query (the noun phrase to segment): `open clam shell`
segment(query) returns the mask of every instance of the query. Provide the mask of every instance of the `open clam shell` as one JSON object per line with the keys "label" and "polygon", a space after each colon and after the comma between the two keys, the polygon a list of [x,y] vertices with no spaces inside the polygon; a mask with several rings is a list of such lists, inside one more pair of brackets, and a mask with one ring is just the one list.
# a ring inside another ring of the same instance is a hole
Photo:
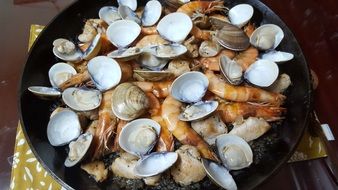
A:
{"label": "open clam shell", "polygon": [[171,72],[167,71],[159,71],[141,70],[134,70],[134,78],[140,79],[140,81],[150,81],[154,82],[159,81],[163,81],[172,79],[174,76],[175,75]]}
{"label": "open clam shell", "polygon": [[134,22],[138,24],[139,25],[141,24],[141,20],[138,16],[130,7],[122,5],[121,4],[118,8],[118,12],[122,19],[125,20],[129,20]]}
{"label": "open clam shell", "polygon": [[77,62],[81,60],[83,55],[83,54],[79,48],[72,42],[66,39],[60,38],[53,41],[53,52],[55,56],[62,60],[72,62]]}
{"label": "open clam shell", "polygon": [[64,109],[53,116],[51,117],[47,126],[47,136],[49,141],[52,146],[61,146],[67,144],[78,137],[81,133],[81,127],[80,122],[78,116],[75,112],[68,109]]}
{"label": "open clam shell", "polygon": [[91,144],[93,139],[93,135],[90,133],[84,133],[78,137],[76,141],[70,142],[69,146],[70,150],[68,156],[65,161],[64,164],[66,167],[70,167],[74,166],[82,160],[85,156]]}
{"label": "open clam shell", "polygon": [[237,190],[237,186],[232,176],[227,169],[223,166],[213,161],[202,158],[202,163],[204,168],[206,172],[208,177],[214,182],[221,187],[228,190]]}
{"label": "open clam shell", "polygon": [[120,20],[122,19],[118,13],[118,11],[117,7],[111,6],[104,6],[106,7],[102,7],[99,11],[99,18],[104,21],[109,25],[118,20]]}
{"label": "open clam shell", "polygon": [[165,44],[161,45],[151,46],[147,48],[147,51],[152,53],[155,56],[159,58],[166,59],[174,59],[186,53],[187,52],[187,48],[183,45],[179,44]]}
{"label": "open clam shell", "polygon": [[112,58],[121,60],[122,61],[127,61],[138,58],[138,56],[142,54],[143,53],[142,49],[141,49],[137,47],[130,47],[132,48],[122,49],[114,50],[114,51],[107,54],[107,56]]}
{"label": "open clam shell", "polygon": [[251,149],[247,142],[243,139],[235,135],[225,134],[221,135],[216,138],[216,143],[218,155],[219,155],[223,164],[227,169],[232,170],[237,170],[245,168],[249,166],[250,166],[253,161],[253,154]]}
{"label": "open clam shell", "polygon": [[280,43],[284,37],[284,33],[282,29],[278,26],[274,24],[266,24],[259,27],[251,34],[250,39],[250,43],[261,50],[275,49]]}
{"label": "open clam shell", "polygon": [[162,37],[167,40],[173,42],[179,43],[183,42],[188,35],[192,29],[193,24],[192,21],[189,16],[183,13],[177,12],[173,13],[171,13],[162,18],[159,22],[157,26],[157,30]]}
{"label": "open clam shell", "polygon": [[159,19],[161,17],[162,11],[162,6],[160,2],[156,0],[151,0],[149,1],[148,1],[144,8],[144,10],[142,14],[142,19],[141,17],[142,25],[145,26],[151,26],[155,24]]}
{"label": "open clam shell", "polygon": [[73,75],[77,74],[76,70],[70,65],[65,63],[56,63],[50,68],[48,73],[50,82],[53,87],[55,88],[59,88],[60,85],[64,82],[71,78]]}
{"label": "open clam shell", "polygon": [[85,60],[89,60],[96,56],[99,52],[101,48],[101,34],[97,34],[92,41],[90,45],[83,54],[83,59]]}
{"label": "open clam shell", "polygon": [[222,29],[221,30],[217,30],[216,33],[215,39],[224,47],[228,49],[236,51],[240,51],[244,50],[248,48],[250,44],[248,36],[247,36],[243,30],[229,23],[224,23],[224,25]]}
{"label": "open clam shell", "polygon": [[229,18],[231,23],[236,26],[240,28],[247,24],[252,17],[254,12],[254,10],[252,6],[248,4],[239,4],[230,9],[228,13]]}
{"label": "open clam shell", "polygon": [[203,41],[200,46],[199,49],[199,55],[202,57],[213,57],[217,55],[221,50],[222,49],[219,44],[218,42],[213,41],[209,40],[211,41]]}
{"label": "open clam shell", "polygon": [[143,53],[141,55],[139,59],[141,66],[154,71],[159,71],[163,69],[167,64],[169,61],[169,59],[164,58],[160,58],[155,56],[149,51],[146,48]]}
{"label": "open clam shell", "polygon": [[222,56],[221,55],[219,64],[221,72],[227,81],[231,84],[235,85],[239,85],[243,80],[243,70],[242,68],[236,61],[232,60],[226,56]]}
{"label": "open clam shell", "polygon": [[274,62],[268,60],[260,59],[255,62],[248,67],[244,74],[244,78],[251,83],[257,86],[263,87],[267,87],[271,85],[277,78],[279,74],[279,70],[278,65]]}
{"label": "open clam shell", "polygon": [[178,154],[175,152],[154,152],[140,159],[137,163],[134,169],[135,176],[136,175],[142,177],[147,177],[154,176],[161,173],[165,171],[173,165],[174,165],[178,158]]}
{"label": "open clam shell", "polygon": [[273,51],[270,51],[261,55],[262,59],[269,60],[274,62],[279,63],[285,62],[293,59],[294,55],[290,53],[286,52],[271,50]]}
{"label": "open clam shell", "polygon": [[92,89],[76,88],[67,88],[62,94],[62,99],[66,105],[70,107],[72,109],[78,111],[87,111],[95,109],[100,105],[102,98],[101,92],[97,90]]}
{"label": "open clam shell", "polygon": [[138,119],[131,122],[126,125],[125,126],[121,131],[119,138],[119,144],[122,149],[131,154],[138,156],[144,155],[151,151],[154,146],[155,146],[156,142],[161,130],[161,126],[155,121],[150,119],[146,119],[144,118],[142,119]]}
{"label": "open clam shell", "polygon": [[97,88],[101,91],[104,91],[114,87],[115,86],[120,82],[122,76],[122,72],[120,67],[118,63],[113,59],[106,56],[97,56],[89,61],[87,67],[88,67],[88,71],[90,75],[92,80]]}
{"label": "open clam shell", "polygon": [[137,0],[118,0],[119,5],[127,6],[134,11],[137,9]]}
{"label": "open clam shell", "polygon": [[204,102],[198,102],[192,105],[188,105],[184,110],[179,116],[179,119],[182,121],[192,121],[199,120],[203,119],[207,117],[211,114],[216,110],[218,106],[218,102],[216,101],[206,101]]}
{"label": "open clam shell", "polygon": [[193,72],[188,72],[183,74],[174,80],[171,87],[171,95],[176,99],[182,102],[190,103],[199,102],[205,94],[207,90],[209,83],[208,79],[207,78],[204,74],[200,72],[192,71]]}
{"label": "open clam shell", "polygon": [[41,97],[42,98],[56,98],[60,97],[62,93],[58,90],[54,88],[41,86],[31,86],[27,89],[31,92],[37,96]]}
{"label": "open clam shell", "polygon": [[136,23],[132,21],[128,20],[118,20],[111,24],[108,28],[106,33],[109,40],[111,42],[117,47],[127,47],[138,37],[141,32],[141,30],[140,26]]}

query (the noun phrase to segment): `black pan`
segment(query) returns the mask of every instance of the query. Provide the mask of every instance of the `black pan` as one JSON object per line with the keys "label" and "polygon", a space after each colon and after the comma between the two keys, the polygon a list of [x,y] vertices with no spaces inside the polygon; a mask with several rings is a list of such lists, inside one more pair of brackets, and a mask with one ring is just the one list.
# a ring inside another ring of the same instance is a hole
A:
{"label": "black pan", "polygon": [[[65,147],[53,147],[48,142],[46,134],[46,128],[49,116],[53,106],[54,102],[41,100],[28,92],[27,87],[34,85],[40,85],[49,86],[48,71],[53,64],[59,61],[52,53],[52,43],[54,39],[62,37],[69,39],[75,39],[81,32],[85,19],[98,17],[98,11],[102,6],[115,4],[110,0],[101,0],[99,1],[79,1],[74,3],[55,18],[41,34],[30,51],[22,77],[20,95],[20,103],[21,121],[24,133],[32,150],[45,169],[50,172],[52,176],[64,186],[70,189],[113,189],[105,184],[98,185],[84,172],[79,167],[65,168],[63,164],[66,156]],[[286,73],[291,76],[292,81],[292,85],[287,92],[287,100],[285,106],[287,110],[286,118],[282,124],[274,128],[260,140],[265,146],[255,158],[255,163],[249,168],[232,173],[240,189],[251,189],[256,187],[274,173],[287,161],[294,151],[308,123],[308,118],[312,103],[312,95],[309,70],[301,50],[295,38],[289,29],[281,19],[260,1],[254,0],[226,0],[226,4],[230,7],[240,3],[248,3],[254,6],[255,10],[253,21],[257,24],[272,23],[279,25],[285,33],[285,37],[277,50],[292,52],[295,56],[293,60],[280,65],[280,73]],[[139,5],[145,4],[146,1],[138,1]],[[265,139],[273,137],[272,143]]]}

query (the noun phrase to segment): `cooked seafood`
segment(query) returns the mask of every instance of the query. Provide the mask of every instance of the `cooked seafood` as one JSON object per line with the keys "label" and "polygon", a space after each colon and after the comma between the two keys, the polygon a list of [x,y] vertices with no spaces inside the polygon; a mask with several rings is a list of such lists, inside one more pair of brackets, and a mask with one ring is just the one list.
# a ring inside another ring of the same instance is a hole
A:
{"label": "cooked seafood", "polygon": [[94,177],[95,181],[100,182],[102,182],[107,179],[108,175],[108,169],[105,168],[103,161],[94,161],[89,163],[81,165],[81,168],[87,172],[89,174]]}
{"label": "cooked seafood", "polygon": [[229,134],[236,135],[242,138],[246,141],[248,142],[258,138],[269,130],[271,127],[268,122],[261,118],[251,117],[249,117],[249,118],[243,121],[237,121],[232,125],[234,126],[232,130],[229,133]]}

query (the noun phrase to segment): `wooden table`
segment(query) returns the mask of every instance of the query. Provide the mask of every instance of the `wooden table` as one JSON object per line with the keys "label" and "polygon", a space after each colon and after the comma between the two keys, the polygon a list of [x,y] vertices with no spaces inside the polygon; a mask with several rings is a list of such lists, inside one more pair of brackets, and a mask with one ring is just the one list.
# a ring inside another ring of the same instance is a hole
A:
{"label": "wooden table", "polygon": [[[327,0],[323,1],[311,0],[286,0],[282,1],[272,0],[263,0],[289,27],[296,37],[302,49],[308,63],[314,71],[318,74],[319,80],[319,86],[315,93],[315,108],[321,121],[330,125],[332,130],[336,137],[338,137],[338,128],[334,125],[338,124],[338,88],[337,84],[338,80],[338,11],[338,4],[337,0]],[[11,166],[6,159],[13,154],[15,134],[18,121],[18,107],[17,103],[18,99],[17,94],[20,77],[25,61],[27,55],[27,51],[29,28],[31,24],[37,24],[46,25],[61,10],[74,1],[66,0],[52,0],[44,2],[28,4],[14,5],[12,0],[0,1],[0,40],[1,44],[0,49],[0,98],[1,96],[0,122],[0,190],[9,188]],[[286,164],[278,173],[264,183],[260,189],[333,189],[338,188],[333,182],[326,170],[323,159],[290,164]],[[337,140],[334,145],[338,147]]]}

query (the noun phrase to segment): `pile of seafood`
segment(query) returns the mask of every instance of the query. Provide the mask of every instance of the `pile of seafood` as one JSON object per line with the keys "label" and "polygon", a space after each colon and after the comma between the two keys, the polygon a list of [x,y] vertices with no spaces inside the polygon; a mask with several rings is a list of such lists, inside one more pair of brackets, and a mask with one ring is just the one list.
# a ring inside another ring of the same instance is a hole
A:
{"label": "pile of seafood", "polygon": [[[41,98],[55,99],[62,102],[51,114],[47,129],[47,136],[51,146],[65,146],[69,154],[64,163],[66,167],[80,166],[98,182],[102,182],[111,176],[117,176],[122,178],[143,180],[145,185],[157,187],[161,180],[161,176],[167,176],[180,186],[187,186],[204,180],[207,176],[216,184],[226,189],[238,189],[230,171],[250,167],[254,158],[250,144],[271,129],[271,123],[282,120],[286,109],[281,107],[286,97],[282,94],[291,84],[290,77],[284,73],[280,73],[278,64],[291,60],[294,55],[276,50],[285,35],[279,26],[272,24],[265,24],[258,27],[249,22],[255,12],[250,4],[241,4],[227,8],[222,1],[197,1],[167,0],[162,3],[156,0],[149,0],[144,7],[137,7],[137,0],[118,0],[118,7],[110,6],[102,7],[98,14],[99,18],[88,19],[77,41],[60,38],[53,42],[53,54],[62,61],[54,64],[47,73],[52,87],[38,86],[29,87],[30,91]],[[103,158],[113,154],[116,155],[108,167],[104,162]]]}

